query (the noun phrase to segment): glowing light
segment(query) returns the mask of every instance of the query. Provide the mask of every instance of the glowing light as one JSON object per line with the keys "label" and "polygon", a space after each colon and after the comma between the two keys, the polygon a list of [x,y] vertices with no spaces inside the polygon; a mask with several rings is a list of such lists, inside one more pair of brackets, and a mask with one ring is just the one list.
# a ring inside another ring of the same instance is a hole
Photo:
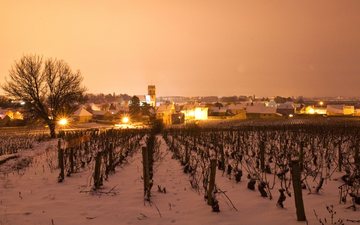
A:
{"label": "glowing light", "polygon": [[6,112],[5,115],[7,116],[12,120],[23,120],[24,118],[22,113],[18,111],[14,112],[10,110]]}
{"label": "glowing light", "polygon": [[195,113],[194,111],[195,116],[195,120],[207,120],[207,110],[203,110],[202,108],[195,108]]}
{"label": "glowing light", "polygon": [[61,118],[60,120],[59,118],[58,124],[62,126],[66,126],[68,123],[68,119],[66,118]]}
{"label": "glowing light", "polygon": [[289,118],[293,118],[295,116],[293,114],[289,114]]}
{"label": "glowing light", "polygon": [[125,116],[126,117],[123,117],[121,121],[123,121],[121,122],[125,124],[129,123],[130,120],[129,117]]}
{"label": "glowing light", "polygon": [[320,106],[323,106],[324,104],[323,100],[322,102],[321,100],[319,103]]}
{"label": "glowing light", "polygon": [[315,114],[315,110],[313,108],[309,108],[308,113],[311,114]]}
{"label": "glowing light", "polygon": [[208,108],[204,107],[196,107],[193,109],[185,110],[181,111],[184,115],[186,121],[189,120],[207,120],[208,118]]}

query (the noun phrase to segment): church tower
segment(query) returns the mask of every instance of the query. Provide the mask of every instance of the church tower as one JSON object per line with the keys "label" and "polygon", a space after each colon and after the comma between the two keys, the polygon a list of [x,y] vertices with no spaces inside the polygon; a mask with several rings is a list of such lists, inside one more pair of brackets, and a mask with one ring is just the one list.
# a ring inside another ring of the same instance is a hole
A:
{"label": "church tower", "polygon": [[155,107],[156,105],[156,90],[155,85],[148,85],[148,94],[150,97],[150,104],[149,102],[150,106],[151,106]]}

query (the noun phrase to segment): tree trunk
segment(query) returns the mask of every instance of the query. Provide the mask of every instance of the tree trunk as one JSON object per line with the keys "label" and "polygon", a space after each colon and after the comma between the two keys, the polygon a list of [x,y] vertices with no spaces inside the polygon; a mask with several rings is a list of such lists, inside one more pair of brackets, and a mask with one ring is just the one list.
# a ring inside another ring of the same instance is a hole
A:
{"label": "tree trunk", "polygon": [[50,131],[50,134],[51,138],[56,138],[56,134],[55,129],[56,126],[54,121],[53,120],[49,120],[47,123]]}

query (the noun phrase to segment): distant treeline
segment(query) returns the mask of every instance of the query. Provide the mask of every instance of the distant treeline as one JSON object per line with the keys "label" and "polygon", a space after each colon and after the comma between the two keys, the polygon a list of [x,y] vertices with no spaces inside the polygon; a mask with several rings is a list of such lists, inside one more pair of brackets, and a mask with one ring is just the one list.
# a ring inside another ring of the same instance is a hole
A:
{"label": "distant treeline", "polygon": [[4,96],[0,96],[0,108],[17,108],[22,106],[18,103],[16,103],[12,102],[12,100]]}
{"label": "distant treeline", "polygon": [[111,94],[102,94],[104,93],[97,94],[93,94],[89,93],[91,94],[86,94],[86,99],[89,103],[90,102],[98,104],[108,102],[113,102],[128,101],[133,97],[131,96],[126,94],[122,94],[116,95],[115,93]]}

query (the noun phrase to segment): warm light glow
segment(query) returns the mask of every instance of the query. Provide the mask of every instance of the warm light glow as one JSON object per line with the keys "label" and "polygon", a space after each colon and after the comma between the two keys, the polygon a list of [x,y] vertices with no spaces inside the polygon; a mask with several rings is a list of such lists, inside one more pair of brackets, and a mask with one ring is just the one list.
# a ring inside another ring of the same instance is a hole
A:
{"label": "warm light glow", "polygon": [[289,114],[289,118],[291,118],[295,116],[293,114]]}
{"label": "warm light glow", "polygon": [[18,111],[14,112],[10,110],[6,112],[5,115],[6,115],[12,120],[23,120],[24,118],[23,114],[22,113]]}
{"label": "warm light glow", "polygon": [[195,120],[207,120],[207,110],[206,110],[202,108],[195,108],[195,113],[194,111],[195,116]]}
{"label": "warm light glow", "polygon": [[314,114],[315,112],[316,111],[312,108],[309,108],[307,111],[308,114]]}
{"label": "warm light glow", "polygon": [[144,125],[140,124],[126,124],[120,123],[122,124],[114,124],[114,126],[118,129],[131,129],[144,128]]}
{"label": "warm light glow", "polygon": [[66,118],[61,118],[60,120],[59,118],[58,124],[62,126],[66,126],[68,123],[68,119]]}
{"label": "warm light glow", "polygon": [[323,100],[322,102],[321,100],[319,103],[320,106],[323,106],[324,104]]}
{"label": "warm light glow", "polygon": [[305,110],[305,114],[310,114],[325,115],[326,113],[326,109],[322,108],[317,108],[313,106],[307,106]]}
{"label": "warm light glow", "polygon": [[126,116],[122,118],[122,123],[126,124],[129,123],[130,120],[129,117]]}
{"label": "warm light glow", "polygon": [[196,107],[193,109],[180,111],[184,114],[186,122],[188,120],[207,120],[208,118],[208,108],[204,107]]}

